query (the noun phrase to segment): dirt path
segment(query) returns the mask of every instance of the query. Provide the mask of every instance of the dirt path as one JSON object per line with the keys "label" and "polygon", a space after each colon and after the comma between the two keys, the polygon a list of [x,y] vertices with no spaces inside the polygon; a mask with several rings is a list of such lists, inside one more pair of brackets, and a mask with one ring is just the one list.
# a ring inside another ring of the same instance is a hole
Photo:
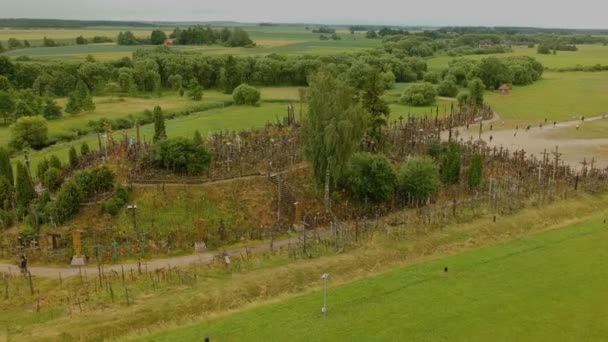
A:
{"label": "dirt path", "polygon": [[[489,130],[490,121],[499,121],[495,119],[484,122],[481,137],[491,147],[500,147],[507,148],[511,150],[519,149],[523,149],[530,155],[534,155],[538,158],[542,158],[542,154],[544,150],[553,151],[557,145],[563,161],[576,168],[581,167],[581,163],[585,157],[588,161],[595,156],[596,165],[602,167],[608,167],[608,160],[599,158],[597,154],[594,155],[594,150],[603,145],[608,146],[608,138],[596,139],[553,139],[546,137],[546,133],[554,130],[581,125],[581,120],[570,121],[557,123],[554,128],[552,123],[542,127],[536,126],[527,131],[525,126],[518,129],[504,130],[496,130],[496,123],[493,131]],[[467,140],[471,137],[477,139],[480,137],[473,124],[468,131],[463,126],[457,129],[460,138]],[[608,117],[600,116],[585,118],[585,123],[600,120],[608,120]],[[443,132],[441,137],[447,140],[447,133]],[[490,142],[490,135],[492,138]]]}
{"label": "dirt path", "polygon": [[[152,271],[170,267],[185,266],[196,263],[205,264],[211,263],[216,256],[222,252],[220,250],[212,251],[183,256],[150,260],[142,260],[141,266],[136,263],[132,263],[105,265],[102,267],[105,273],[117,272],[120,273],[124,269],[125,272],[138,271],[139,267],[143,270]],[[34,277],[54,278],[56,279],[77,276],[81,273],[91,275],[98,273],[98,268],[96,264],[90,264],[85,267],[42,267],[33,266],[27,268]],[[248,252],[258,252],[271,250],[271,245],[269,243],[248,247],[244,247],[226,250],[226,254],[230,256],[237,255]],[[279,249],[287,246],[292,243],[297,243],[301,237],[298,236],[288,239],[274,241],[272,248]],[[14,274],[18,274],[20,271],[17,265],[4,264],[0,264],[0,273]],[[310,238],[316,233],[313,231],[307,231],[307,238]]]}

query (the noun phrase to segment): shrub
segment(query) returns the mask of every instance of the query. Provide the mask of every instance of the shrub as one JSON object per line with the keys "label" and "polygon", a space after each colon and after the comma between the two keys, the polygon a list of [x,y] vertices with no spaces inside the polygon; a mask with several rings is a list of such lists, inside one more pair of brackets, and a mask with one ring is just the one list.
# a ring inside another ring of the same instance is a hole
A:
{"label": "shrub", "polygon": [[455,97],[458,93],[458,88],[454,81],[448,80],[444,80],[438,85],[437,90],[438,95],[446,97]]}
{"label": "shrub", "polygon": [[411,201],[417,205],[425,203],[427,201],[438,192],[440,183],[438,170],[432,159],[425,157],[420,158],[415,158],[409,161],[400,169],[398,177],[398,185],[399,193],[402,197]]}
{"label": "shrub", "polygon": [[61,184],[62,180],[61,174],[61,170],[53,167],[47,170],[44,174],[42,179],[43,183],[48,190],[50,191],[54,191],[58,189]]}
{"label": "shrub", "polygon": [[385,156],[368,153],[357,153],[351,157],[345,176],[342,181],[344,187],[350,192],[352,196],[361,201],[369,201],[373,203],[381,203],[390,200],[394,194],[396,182],[396,176],[392,166]]}
{"label": "shrub", "polygon": [[0,228],[6,229],[7,228],[11,227],[15,221],[14,213],[12,211],[0,209]]}
{"label": "shrub", "polygon": [[450,144],[442,157],[442,161],[440,173],[442,182],[445,184],[456,184],[459,180],[461,161],[460,162],[461,156],[460,147],[455,144]]}
{"label": "shrub", "polygon": [[163,140],[155,144],[147,157],[151,161],[155,167],[172,171],[177,173],[200,174],[206,170],[209,164],[211,157],[209,153],[203,146],[195,144],[192,140],[183,138],[175,138],[173,139]]}
{"label": "shrub", "polygon": [[435,84],[439,83],[440,77],[440,76],[437,72],[431,71],[430,71],[426,73],[425,74],[423,78],[424,81],[430,83]]}
{"label": "shrub", "polygon": [[468,185],[470,189],[474,189],[478,188],[481,183],[483,171],[483,162],[480,153],[475,153],[472,158],[469,164],[468,175]]}
{"label": "shrub", "polygon": [[258,103],[260,99],[260,92],[255,88],[246,84],[240,84],[233,92],[233,97],[235,104],[240,105],[254,105]]}
{"label": "shrub", "polygon": [[425,82],[424,83],[414,84],[409,87],[405,89],[400,99],[401,103],[414,106],[422,106],[429,105],[435,102],[435,98],[437,94],[435,89],[431,83]]}
{"label": "shrub", "polygon": [[117,215],[127,202],[129,199],[129,194],[126,188],[119,184],[118,183],[115,187],[114,193],[112,197],[102,203],[101,208],[102,213],[106,213],[113,216]]}
{"label": "shrub", "polygon": [[2,209],[7,210],[11,208],[12,201],[14,194],[14,189],[12,185],[4,176],[0,176],[0,209]]}
{"label": "shrub", "polygon": [[17,120],[15,124],[11,125],[11,139],[10,143],[13,148],[17,149],[21,149],[27,146],[31,147],[35,149],[40,149],[46,146],[48,139],[48,125],[46,119],[40,116],[32,116],[30,117],[22,117]]}
{"label": "shrub", "polygon": [[74,146],[71,146],[69,152],[69,162],[70,166],[72,169],[76,169],[78,166],[79,162],[79,158],[76,150]]}

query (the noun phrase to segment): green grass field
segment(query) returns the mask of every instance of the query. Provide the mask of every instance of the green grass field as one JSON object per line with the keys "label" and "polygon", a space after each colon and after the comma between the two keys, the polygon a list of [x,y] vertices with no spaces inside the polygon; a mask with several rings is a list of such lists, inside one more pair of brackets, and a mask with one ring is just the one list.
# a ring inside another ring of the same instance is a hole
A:
{"label": "green grass field", "polygon": [[[60,119],[48,121],[49,131],[50,135],[61,133],[66,133],[72,130],[86,127],[89,121],[103,118],[114,119],[131,115],[141,115],[144,110],[152,110],[157,104],[167,111],[174,111],[188,109],[202,104],[218,102],[231,99],[231,96],[215,91],[204,91],[204,97],[202,102],[195,102],[186,97],[181,97],[175,94],[168,93],[160,98],[152,96],[144,97],[140,98],[136,97],[127,97],[123,98],[115,97],[95,97],[96,109],[93,111],[80,113],[75,115],[67,113],[63,113],[63,117]],[[6,145],[10,138],[10,131],[8,126],[0,126],[0,145]],[[57,101],[62,108],[65,108],[66,99],[62,98]]]}
{"label": "green grass field", "polygon": [[[224,108],[210,110],[193,114],[188,116],[166,121],[166,130],[169,137],[192,137],[195,130],[199,130],[203,135],[221,130],[239,130],[262,126],[268,122],[272,122],[286,115],[286,104],[282,103],[264,103],[257,107],[243,106],[231,106]],[[66,162],[68,157],[68,153],[71,146],[75,146],[78,149],[83,142],[87,142],[94,150],[98,149],[98,140],[97,135],[92,134],[70,142],[56,144],[40,151],[32,151],[30,155],[31,156],[32,168],[34,171],[38,162],[49,155],[54,154],[58,156],[62,161]],[[153,135],[153,124],[147,125],[141,127],[142,139],[150,140]],[[115,140],[120,137],[121,132],[115,132]],[[126,130],[130,135],[134,135],[134,129]]]}
{"label": "green grass field", "polygon": [[[318,291],[187,327],[173,330],[141,339],[151,341],[201,341],[206,335],[217,341],[313,341],[360,340],[394,341],[419,340],[480,341],[601,340],[608,335],[608,293],[603,280],[608,276],[608,226],[600,220],[594,220],[500,245],[460,254],[415,265],[342,286],[330,287],[328,291],[328,313],[326,317],[321,314],[322,292]],[[444,266],[450,268],[446,274],[443,270]],[[325,270],[319,269],[319,276]]]}
{"label": "green grass field", "polygon": [[593,73],[579,72],[558,73],[548,72],[543,75],[543,79],[531,85],[522,87],[515,87],[508,96],[493,92],[486,92],[486,100],[501,117],[507,126],[522,125],[537,125],[546,118],[550,121],[567,121],[579,118],[583,115],[589,117],[599,115],[608,114],[608,72],[597,72]]}
{"label": "green grass field", "polygon": [[[547,68],[552,69],[574,67],[578,65],[587,66],[592,66],[598,64],[605,65],[608,61],[608,46],[598,45],[577,45],[579,50],[574,52],[568,51],[560,51],[555,55],[544,55],[538,54],[536,48],[520,47],[514,47],[513,52],[505,54],[483,55],[478,55],[464,56],[464,58],[479,60],[491,56],[503,57],[514,56],[531,56],[535,58]],[[428,66],[430,70],[440,70],[448,66],[448,62],[456,57],[444,56],[428,58]]]}

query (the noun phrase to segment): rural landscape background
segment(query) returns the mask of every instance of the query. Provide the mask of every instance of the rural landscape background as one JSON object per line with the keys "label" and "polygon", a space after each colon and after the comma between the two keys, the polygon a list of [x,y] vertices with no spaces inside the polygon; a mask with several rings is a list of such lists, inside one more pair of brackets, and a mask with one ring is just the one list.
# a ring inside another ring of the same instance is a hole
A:
{"label": "rural landscape background", "polygon": [[[85,4],[59,19],[32,19],[15,4],[0,21],[0,341],[140,340],[145,341],[209,341],[477,340],[605,340],[608,335],[608,299],[604,287],[608,257],[608,30],[598,26],[595,15],[557,28],[549,21],[491,25],[476,18],[470,26],[438,16],[425,22],[387,15],[385,19],[327,21],[338,11],[330,7],[321,18],[268,16],[235,8],[234,16],[192,18],[185,14],[171,19],[81,16]],[[353,19],[364,15],[361,8],[352,10]],[[146,13],[159,12],[152,3]]]}

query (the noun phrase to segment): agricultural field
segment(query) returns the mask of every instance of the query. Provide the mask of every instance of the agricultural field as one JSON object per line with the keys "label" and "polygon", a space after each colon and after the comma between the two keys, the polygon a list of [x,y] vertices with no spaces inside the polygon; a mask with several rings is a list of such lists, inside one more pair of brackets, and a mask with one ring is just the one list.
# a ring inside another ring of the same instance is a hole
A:
{"label": "agricultural field", "polygon": [[601,280],[608,277],[608,271],[603,265],[608,262],[608,228],[601,219],[594,219],[515,241],[417,264],[345,285],[331,286],[331,274],[327,300],[328,310],[326,317],[320,313],[324,293],[319,290],[300,296],[279,299],[268,305],[261,305],[184,328],[177,329],[137,339],[144,341],[197,341],[206,336],[223,341],[260,340],[330,341],[347,339],[406,340],[438,340],[442,339],[470,341],[505,340],[600,340],[608,334],[608,309],[604,306],[608,299]]}
{"label": "agricultural field", "polygon": [[[516,56],[530,56],[535,58],[544,65],[547,69],[571,68],[578,65],[585,66],[591,66],[599,64],[604,65],[608,62],[608,46],[600,45],[585,44],[577,46],[579,51],[558,51],[556,55],[550,54],[548,55],[538,54],[536,47],[532,48],[517,46],[513,48],[513,52],[504,54],[486,55],[477,55],[463,56],[463,58],[479,60],[491,56],[501,57]],[[441,56],[428,59],[429,70],[440,70],[448,66],[449,61],[461,57]]]}
{"label": "agricultural field", "polygon": [[[381,40],[375,39],[365,39],[364,31],[351,34],[344,28],[339,28],[337,32],[342,39],[338,41],[319,41],[319,34],[313,33],[303,26],[274,26],[270,27],[250,26],[242,26],[256,43],[256,47],[250,48],[238,47],[234,48],[217,45],[213,46],[176,46],[171,48],[179,50],[195,51],[202,54],[219,55],[229,54],[236,55],[265,55],[274,53],[291,55],[298,54],[321,54],[326,55],[372,48],[381,46]],[[109,27],[107,28],[72,29],[56,29],[24,30],[6,29],[0,30],[0,41],[5,42],[10,38],[25,39],[31,40],[35,45],[40,44],[44,36],[55,39],[60,43],[70,45],[55,47],[40,47],[7,51],[5,55],[14,57],[21,56],[49,59],[83,59],[89,54],[100,60],[110,60],[132,55],[134,51],[141,48],[146,49],[155,47],[150,45],[132,46],[119,46],[113,43],[80,45],[74,45],[74,39],[80,35],[89,38],[98,35],[114,38],[118,32],[131,29],[126,27],[122,28]],[[143,37],[149,34],[153,28],[138,28],[132,30],[135,36]],[[164,29],[168,35],[173,29],[173,27]]]}

